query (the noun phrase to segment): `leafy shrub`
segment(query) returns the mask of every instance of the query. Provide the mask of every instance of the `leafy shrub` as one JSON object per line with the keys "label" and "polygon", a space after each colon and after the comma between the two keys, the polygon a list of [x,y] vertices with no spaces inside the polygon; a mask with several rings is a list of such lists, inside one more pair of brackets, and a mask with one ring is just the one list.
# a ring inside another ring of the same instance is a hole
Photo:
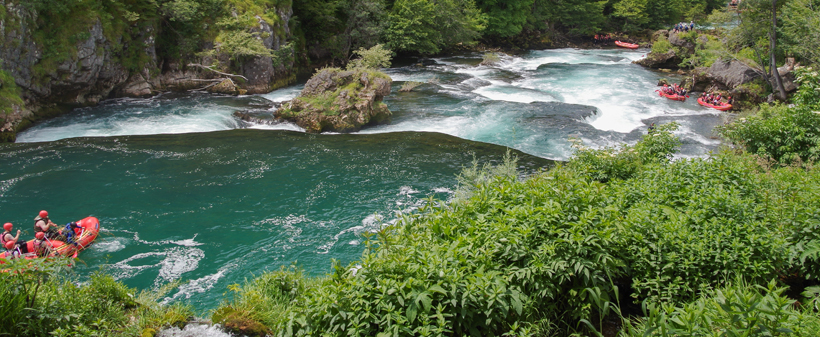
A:
{"label": "leafy shrub", "polygon": [[814,111],[820,110],[820,75],[816,69],[812,67],[795,67],[796,82],[799,84],[798,90],[792,98],[795,104],[806,109]]}
{"label": "leafy shrub", "polygon": [[813,110],[820,108],[820,76],[810,68],[796,68],[797,80],[800,85],[797,92],[793,98],[795,105],[791,107],[783,105],[762,106],[756,114],[750,117],[719,128],[720,133],[735,144],[743,146],[749,152],[773,160],[782,164],[790,164],[794,162],[816,162],[820,157],[820,115]]}
{"label": "leafy shrub", "polygon": [[365,69],[376,69],[390,67],[392,55],[392,51],[390,49],[386,49],[383,45],[379,44],[369,49],[360,48],[360,49],[352,52],[360,57],[350,62],[347,67],[348,70]]}
{"label": "leafy shrub", "polygon": [[677,302],[690,300],[693,296],[725,283],[738,274],[756,282],[774,277],[778,271],[785,268],[788,260],[787,245],[788,231],[776,230],[778,222],[775,217],[769,218],[760,209],[771,195],[760,194],[765,189],[755,162],[749,158],[720,156],[707,160],[683,160],[643,170],[631,180],[616,183],[612,188],[617,190],[618,200],[611,205],[622,213],[619,223],[624,229],[623,247],[619,248],[631,269],[633,298]]}
{"label": "leafy shrub", "polygon": [[671,50],[673,49],[673,45],[669,42],[667,38],[663,36],[660,36],[652,45],[651,52],[655,54],[665,54]]}
{"label": "leafy shrub", "polygon": [[625,336],[712,336],[716,335],[727,336],[815,336],[820,329],[820,316],[810,310],[802,311],[793,306],[794,301],[784,295],[785,288],[778,288],[776,282],[770,281],[766,287],[749,285],[743,283],[712,291],[693,302],[681,306],[649,304],[646,308],[645,319],[634,325],[628,322]]}
{"label": "leafy shrub", "polygon": [[[684,330],[686,309],[671,317],[677,306],[690,309],[689,301],[710,297],[714,289],[729,287],[738,275],[752,284],[764,284],[769,280],[813,267],[813,255],[800,262],[807,249],[796,249],[797,242],[814,242],[820,198],[814,191],[820,187],[820,172],[813,168],[761,167],[753,156],[725,154],[713,158],[669,161],[679,141],[671,134],[675,124],[661,126],[637,144],[606,153],[619,160],[598,159],[603,150],[581,149],[568,164],[523,179],[516,171],[514,159],[508,158],[501,165],[480,167],[477,163],[462,172],[455,197],[447,203],[431,200],[417,212],[401,215],[400,220],[368,235],[361,260],[344,266],[334,261],[333,273],[302,288],[293,279],[298,273],[267,275],[287,286],[265,287],[249,282],[231,303],[276,303],[261,322],[279,335],[548,335],[558,333],[587,333],[609,312],[616,312],[619,289],[627,290],[635,300],[659,308],[640,333],[653,334],[657,321]],[[767,297],[754,298],[748,290],[723,291],[730,318],[715,324],[731,320],[731,329],[778,326],[797,329],[794,316],[781,305],[773,315],[766,309],[783,301],[781,289],[769,288]],[[698,323],[725,314],[716,312],[695,317]],[[742,309],[751,321],[733,320]],[[595,173],[605,171],[608,183],[601,183]],[[703,299],[694,309],[712,305]],[[614,169],[606,165],[624,166],[629,169]]]}
{"label": "leafy shrub", "polygon": [[602,149],[588,149],[576,141],[573,146],[578,150],[569,163],[570,167],[594,180],[605,183],[613,179],[627,179],[633,176],[642,165],[646,164],[667,162],[679,147],[680,141],[671,133],[680,126],[674,122],[659,126],[642,137],[641,141],[634,146],[606,147]]}
{"label": "leafy shrub", "polygon": [[718,129],[721,134],[735,144],[742,146],[746,151],[783,164],[790,164],[796,161],[809,162],[816,162],[820,157],[820,116],[806,108],[793,109],[781,104],[772,106],[762,105],[757,114],[722,127]]}
{"label": "leafy shrub", "polygon": [[[27,336],[92,336],[137,335],[146,328],[158,329],[169,324],[187,321],[192,314],[191,307],[177,304],[167,307],[159,305],[156,301],[162,295],[155,292],[144,292],[135,298],[134,291],[111,277],[100,273],[93,274],[87,283],[78,286],[73,280],[65,278],[67,261],[63,259],[45,261],[41,259],[29,260],[4,261],[3,268],[9,272],[0,273],[0,314],[0,335]],[[136,318],[138,322],[134,324],[131,318]],[[154,294],[153,298],[142,294]]]}
{"label": "leafy shrub", "polygon": [[[20,97],[20,91],[10,73],[0,70],[0,121],[5,120],[5,117],[12,112],[12,105],[22,105],[23,101]],[[2,60],[0,60],[0,65],[2,65]]]}

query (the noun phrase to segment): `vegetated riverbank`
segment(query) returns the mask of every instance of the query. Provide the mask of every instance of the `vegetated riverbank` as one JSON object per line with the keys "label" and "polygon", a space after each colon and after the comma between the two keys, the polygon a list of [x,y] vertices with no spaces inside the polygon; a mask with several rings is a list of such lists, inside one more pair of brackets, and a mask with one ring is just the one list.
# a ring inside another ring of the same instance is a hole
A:
{"label": "vegetated riverbank", "polygon": [[[433,203],[370,236],[361,261],[338,266],[333,274],[317,279],[304,278],[297,267],[269,273],[233,289],[234,299],[214,313],[213,319],[244,333],[281,335],[360,334],[568,335],[577,332],[594,335],[620,330],[624,335],[641,336],[648,334],[694,335],[723,331],[729,334],[773,332],[797,336],[813,336],[820,327],[820,289],[816,273],[820,259],[820,199],[815,192],[820,180],[815,164],[818,159],[820,118],[814,111],[820,108],[820,77],[810,69],[801,69],[796,77],[802,85],[794,97],[794,107],[778,105],[754,117],[731,124],[722,130],[728,139],[750,152],[728,150],[708,158],[668,161],[679,141],[670,133],[675,124],[661,125],[636,145],[594,150],[581,147],[567,164],[521,180],[508,163],[499,167],[465,170],[455,198],[449,203]],[[644,311],[631,309],[640,304]]]}
{"label": "vegetated riverbank", "polygon": [[[336,263],[332,273],[324,277],[306,278],[297,266],[264,274],[242,285],[232,286],[225,305],[213,312],[212,320],[242,333],[283,335],[414,334],[529,335],[585,333],[591,335],[619,330],[633,337],[650,333],[688,335],[724,331],[738,334],[777,331],[784,335],[813,336],[819,327],[817,273],[820,268],[820,196],[820,172],[816,167],[820,116],[812,112],[820,108],[820,77],[806,68],[792,107],[777,105],[763,113],[771,118],[752,117],[727,126],[722,132],[732,141],[753,153],[730,150],[705,158],[669,161],[679,142],[671,133],[676,124],[660,125],[635,145],[591,150],[578,143],[578,151],[566,164],[521,179],[511,158],[496,167],[473,167],[461,172],[457,194],[448,202],[431,200],[425,206],[367,235],[361,260],[347,264]],[[127,334],[154,328],[121,319],[94,321],[97,317],[79,310],[67,320],[50,323],[49,327],[88,331],[97,324],[104,331]],[[163,307],[153,307],[151,312],[134,313],[127,289],[102,296],[113,317],[150,317],[163,312]],[[20,328],[45,326],[51,316],[35,310],[29,319],[16,321]],[[110,289],[91,282],[85,291]],[[784,131],[793,136],[793,143],[783,144]],[[4,283],[21,274],[3,273]],[[56,285],[56,278],[32,278]]]}

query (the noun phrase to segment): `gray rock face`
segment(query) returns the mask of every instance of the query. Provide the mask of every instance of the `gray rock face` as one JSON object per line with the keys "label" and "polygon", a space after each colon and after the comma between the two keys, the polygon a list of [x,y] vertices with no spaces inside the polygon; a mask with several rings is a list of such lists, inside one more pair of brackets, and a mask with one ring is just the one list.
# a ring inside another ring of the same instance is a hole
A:
{"label": "gray rock face", "polygon": [[89,29],[89,37],[76,45],[77,53],[58,65],[54,71],[41,78],[36,77],[34,70],[42,58],[42,50],[31,37],[31,28],[27,23],[36,19],[35,14],[13,4],[6,4],[9,14],[14,15],[17,27],[4,32],[3,48],[0,48],[0,57],[4,60],[3,69],[10,72],[15,79],[16,84],[22,89],[22,98],[28,103],[53,103],[82,106],[95,104],[108,95],[114,86],[124,82],[128,77],[128,71],[114,61],[111,46],[113,41],[108,41],[104,35],[101,23],[97,21]]}
{"label": "gray rock face", "polygon": [[735,60],[727,61],[717,60],[707,71],[708,77],[729,89],[733,89],[743,84],[748,83],[762,76],[756,69]]}
{"label": "gray rock face", "polygon": [[[98,20],[88,27],[88,37],[75,45],[76,52],[64,61],[47,69],[43,75],[35,70],[42,66],[44,46],[39,46],[33,37],[35,28],[29,24],[37,21],[37,13],[26,9],[19,5],[20,1],[0,0],[6,11],[6,15],[0,22],[0,68],[10,73],[21,90],[22,106],[14,107],[12,115],[0,116],[0,132],[13,133],[0,141],[13,140],[15,133],[38,119],[50,117],[66,111],[65,107],[94,105],[103,99],[111,97],[147,97],[163,91],[179,91],[199,89],[213,83],[210,79],[221,78],[218,74],[199,68],[176,64],[164,64],[157,57],[155,42],[157,33],[150,25],[132,38],[142,44],[147,61],[142,70],[130,71],[120,63],[114,47],[124,43],[119,36],[113,42],[105,36],[102,23]],[[292,76],[293,57],[286,58],[288,62],[275,62],[269,57],[259,57],[244,61],[239,72],[250,80],[234,92],[264,93],[273,89],[274,84],[284,85]],[[293,14],[291,6],[285,6],[276,10],[281,20],[273,27],[260,18],[257,33],[266,47],[274,51],[280,50],[290,36],[289,22]],[[207,65],[213,63],[206,57],[198,62]],[[220,58],[220,64],[230,64],[229,60]],[[121,47],[127,50],[128,44]]]}
{"label": "gray rock face", "polygon": [[676,54],[674,50],[670,50],[666,53],[662,54],[650,53],[645,58],[632,62],[645,67],[656,69],[664,68],[665,69],[669,69],[678,68],[678,64],[682,61]]}
{"label": "gray rock face", "polygon": [[679,36],[679,33],[670,33],[668,40],[673,46],[677,46],[683,48],[690,53],[694,53],[696,45],[694,43],[684,39]]}
{"label": "gray rock face", "polygon": [[[265,93],[271,91],[273,83],[279,75],[284,75],[293,64],[293,57],[287,58],[292,61],[278,60],[275,64],[273,58],[269,57],[255,57],[243,63],[242,70],[243,75],[249,79],[246,88],[250,94]],[[256,16],[259,26],[253,33],[258,33],[265,47],[275,52],[280,50],[284,44],[280,37],[276,32],[278,30],[284,30],[286,36],[290,35],[288,23],[292,15],[292,7],[285,10],[279,9],[278,14],[284,24],[281,26],[272,26],[265,21],[260,17]]]}

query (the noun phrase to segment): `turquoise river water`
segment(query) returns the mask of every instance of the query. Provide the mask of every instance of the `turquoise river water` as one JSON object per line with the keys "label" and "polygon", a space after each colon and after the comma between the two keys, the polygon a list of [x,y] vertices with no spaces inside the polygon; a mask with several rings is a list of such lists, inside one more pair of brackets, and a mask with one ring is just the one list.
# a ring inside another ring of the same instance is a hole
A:
{"label": "turquoise river water", "polygon": [[[268,116],[276,104],[299,94],[300,84],[264,95],[232,97],[197,94],[164,94],[148,99],[114,99],[37,124],[19,135],[17,144],[0,144],[0,220],[31,232],[32,220],[40,209],[46,209],[59,224],[92,215],[99,218],[104,231],[95,244],[79,256],[83,262],[74,269],[81,277],[102,269],[133,287],[144,289],[179,280],[183,284],[167,298],[191,303],[203,312],[218,305],[229,285],[295,261],[313,275],[329,272],[332,258],[351,263],[362,253],[361,235],[395,219],[395,213],[415,210],[429,195],[446,201],[456,186],[456,175],[475,158],[479,163],[498,162],[510,146],[520,159],[521,171],[530,172],[571,156],[570,137],[580,138],[592,146],[607,146],[639,140],[649,123],[681,122],[682,157],[702,156],[719,146],[711,131],[723,118],[716,111],[703,109],[692,100],[682,103],[659,98],[653,90],[661,75],[630,63],[647,51],[558,49],[506,57],[496,66],[479,66],[480,54],[442,58],[420,65],[402,65],[386,70],[394,80],[393,94],[385,99],[394,115],[391,122],[346,135],[335,134],[309,135],[293,124],[252,124],[233,117],[235,110]],[[408,93],[397,92],[404,81],[429,82]]]}

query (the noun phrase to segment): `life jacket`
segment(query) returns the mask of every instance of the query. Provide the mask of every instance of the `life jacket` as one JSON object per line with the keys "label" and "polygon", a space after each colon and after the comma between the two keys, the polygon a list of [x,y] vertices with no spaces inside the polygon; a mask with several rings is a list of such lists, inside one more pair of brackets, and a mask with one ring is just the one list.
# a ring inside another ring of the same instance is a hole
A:
{"label": "life jacket", "polygon": [[35,234],[38,232],[45,232],[48,230],[43,230],[40,226],[36,226],[39,221],[43,221],[46,225],[47,228],[48,226],[47,227],[49,219],[50,218],[42,218],[39,216],[37,216],[34,220],[34,228]]}
{"label": "life jacket", "polygon": [[9,232],[2,232],[4,233],[0,234],[0,247],[5,247],[6,242],[8,242],[7,238],[6,240],[6,235],[11,235],[11,233]]}
{"label": "life jacket", "polygon": [[34,253],[39,257],[43,257],[49,254],[50,252],[50,248],[46,241],[47,240],[37,240],[35,239],[33,243]]}

